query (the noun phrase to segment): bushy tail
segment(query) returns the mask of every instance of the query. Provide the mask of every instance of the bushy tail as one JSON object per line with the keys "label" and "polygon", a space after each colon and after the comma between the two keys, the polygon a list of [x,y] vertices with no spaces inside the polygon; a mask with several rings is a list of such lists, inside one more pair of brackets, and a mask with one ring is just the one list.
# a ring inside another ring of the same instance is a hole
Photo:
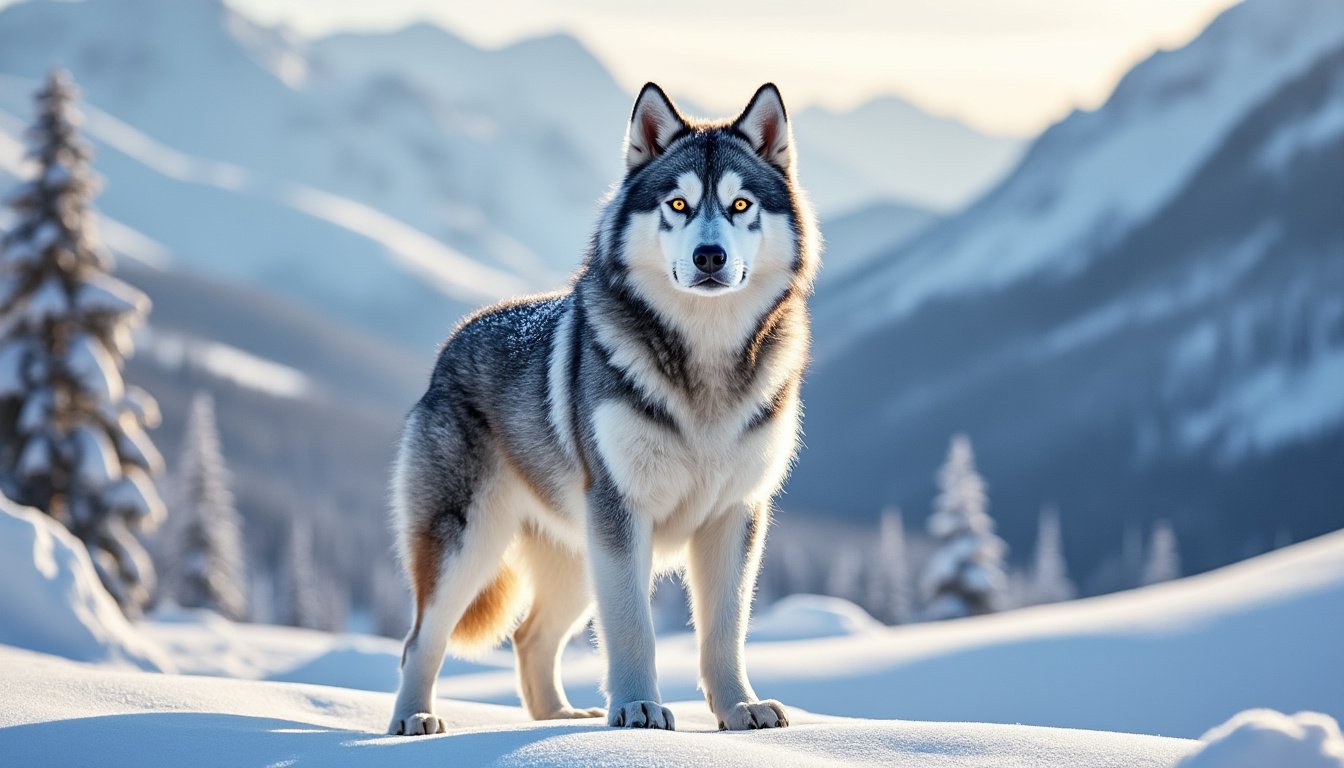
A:
{"label": "bushy tail", "polygon": [[506,562],[491,583],[475,597],[452,632],[451,639],[455,650],[460,654],[469,656],[478,655],[495,647],[516,628],[518,621],[526,607],[525,602],[526,594],[521,588],[515,572]]}

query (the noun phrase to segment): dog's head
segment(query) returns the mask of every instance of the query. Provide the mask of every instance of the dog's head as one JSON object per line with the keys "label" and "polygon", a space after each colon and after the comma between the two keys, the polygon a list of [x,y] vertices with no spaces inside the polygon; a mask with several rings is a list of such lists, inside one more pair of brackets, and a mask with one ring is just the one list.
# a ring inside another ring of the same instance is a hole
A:
{"label": "dog's head", "polygon": [[777,88],[772,84],[762,85],[736,120],[711,123],[688,120],[656,84],[645,85],[634,105],[625,145],[627,172],[622,203],[621,258],[647,285],[660,279],[681,292],[703,296],[727,295],[746,289],[754,280],[782,286],[799,268],[801,244],[800,204],[794,181],[794,154],[788,117]]}

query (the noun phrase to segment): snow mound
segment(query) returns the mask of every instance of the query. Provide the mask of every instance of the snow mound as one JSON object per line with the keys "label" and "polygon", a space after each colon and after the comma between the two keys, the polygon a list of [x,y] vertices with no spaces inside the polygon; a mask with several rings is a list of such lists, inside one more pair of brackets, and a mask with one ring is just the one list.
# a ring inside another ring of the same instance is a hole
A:
{"label": "snow mound", "polygon": [[137,633],[99,581],[85,546],[62,526],[36,510],[18,506],[0,496],[0,564],[4,564],[4,587],[0,591],[0,643],[89,662],[107,662],[150,670],[172,670],[163,652]]}
{"label": "snow mound", "polygon": [[[174,607],[160,608],[137,627],[169,655],[180,673],[332,686],[379,692],[393,692],[398,684],[401,640],[354,634],[337,634],[292,627],[237,623],[209,610]],[[499,671],[512,675],[512,651],[497,650],[474,662],[448,657],[440,675],[463,675]]]}
{"label": "snow mound", "polygon": [[1027,765],[1043,768],[1167,768],[1196,745],[1189,740],[1020,726],[880,721],[825,717],[793,709],[790,729],[723,734],[702,701],[672,703],[679,732],[614,729],[595,721],[529,721],[520,708],[440,700],[436,708],[449,727],[444,735],[408,738],[382,735],[393,702],[390,694],[308,685],[108,670],[0,647],[0,754],[15,765],[95,765],[106,768],[170,765],[216,766],[309,765],[407,768],[450,765],[549,766],[709,765],[722,766],[892,766],[896,768],[1014,768]]}
{"label": "snow mound", "polygon": [[839,598],[815,595],[791,595],[771,605],[752,621],[749,637],[753,641],[784,641],[863,634],[881,629],[883,625],[855,604]]}
{"label": "snow mound", "polygon": [[353,638],[289,670],[267,677],[274,681],[320,684],[367,691],[395,692],[399,680],[397,655],[388,653],[388,649],[378,642],[360,642],[364,640],[376,641],[376,638]]}
{"label": "snow mound", "polygon": [[1344,768],[1344,737],[1337,722],[1326,714],[1303,712],[1290,716],[1268,709],[1245,710],[1202,736],[1203,745],[1178,763],[1176,768],[1264,768],[1269,765],[1278,768]]}
{"label": "snow mound", "polygon": [[[325,685],[375,692],[395,692],[399,682],[401,643],[384,638],[353,635],[339,636],[326,650],[290,669],[265,676],[267,680]],[[503,665],[482,660],[467,660],[448,655],[439,671],[441,676],[466,675],[503,669],[511,670],[510,658],[506,657]]]}

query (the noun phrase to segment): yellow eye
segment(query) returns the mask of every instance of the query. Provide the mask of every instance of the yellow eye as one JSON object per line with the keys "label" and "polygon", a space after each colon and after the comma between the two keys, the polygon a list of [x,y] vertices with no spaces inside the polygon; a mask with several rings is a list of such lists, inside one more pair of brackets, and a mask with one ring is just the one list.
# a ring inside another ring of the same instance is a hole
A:
{"label": "yellow eye", "polygon": [[751,202],[743,198],[737,198],[733,203],[733,210],[736,212],[746,212],[751,206]]}
{"label": "yellow eye", "polygon": [[675,198],[668,203],[674,211],[681,212],[685,210],[687,206],[687,204],[685,200],[681,198]]}

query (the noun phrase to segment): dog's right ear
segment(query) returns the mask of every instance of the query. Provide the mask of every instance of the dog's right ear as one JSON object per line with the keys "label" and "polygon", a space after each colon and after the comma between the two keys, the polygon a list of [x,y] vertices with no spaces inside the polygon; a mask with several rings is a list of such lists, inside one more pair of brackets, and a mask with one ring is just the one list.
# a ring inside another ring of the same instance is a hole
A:
{"label": "dog's right ear", "polygon": [[688,128],[686,121],[673,103],[659,86],[651,82],[645,85],[636,99],[626,137],[625,154],[627,169],[632,170],[641,166],[652,160],[663,152],[674,137]]}

